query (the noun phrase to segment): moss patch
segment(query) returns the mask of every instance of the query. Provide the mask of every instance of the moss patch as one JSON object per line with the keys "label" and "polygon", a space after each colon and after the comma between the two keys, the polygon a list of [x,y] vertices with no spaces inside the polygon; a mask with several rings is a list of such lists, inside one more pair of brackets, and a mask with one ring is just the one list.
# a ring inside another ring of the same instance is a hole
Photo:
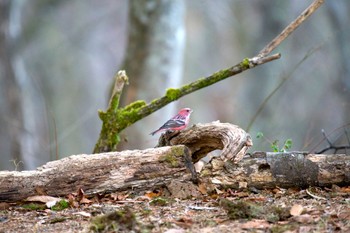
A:
{"label": "moss patch", "polygon": [[249,69],[250,67],[250,62],[248,58],[247,58],[243,59],[243,61],[241,63],[241,67],[244,69]]}
{"label": "moss patch", "polygon": [[252,218],[264,219],[267,221],[272,222],[285,221],[290,217],[289,208],[286,208],[273,205],[271,206],[267,206],[259,203],[255,203],[250,201],[243,201],[239,200],[234,202],[224,198],[219,200],[219,205],[223,207],[227,212],[228,217],[233,220],[240,219],[254,219]]}
{"label": "moss patch", "polygon": [[170,152],[160,157],[159,161],[161,162],[165,162],[165,163],[169,164],[169,166],[173,168],[178,167],[181,165],[181,161],[179,157],[181,157],[185,154],[184,153],[183,147],[182,147],[176,146],[178,147],[172,147]]}
{"label": "moss patch", "polygon": [[166,92],[166,96],[169,100],[173,101],[179,99],[181,96],[181,91],[180,89],[168,88]]}
{"label": "moss patch", "polygon": [[137,223],[135,215],[129,208],[124,208],[123,210],[115,211],[102,215],[96,217],[91,220],[90,230],[94,232],[127,232],[134,231],[139,232],[135,229],[137,228]]}
{"label": "moss patch", "polygon": [[22,206],[22,208],[30,210],[45,210],[47,208],[45,204],[41,204],[31,203],[30,204],[26,204]]}
{"label": "moss patch", "polygon": [[151,200],[149,204],[151,205],[160,206],[165,206],[169,204],[169,201],[165,198],[161,197],[157,197],[155,198],[152,200]]}
{"label": "moss patch", "polygon": [[60,211],[65,209],[69,207],[69,202],[63,199],[60,200],[60,201],[55,204],[55,205],[50,208],[55,211]]}

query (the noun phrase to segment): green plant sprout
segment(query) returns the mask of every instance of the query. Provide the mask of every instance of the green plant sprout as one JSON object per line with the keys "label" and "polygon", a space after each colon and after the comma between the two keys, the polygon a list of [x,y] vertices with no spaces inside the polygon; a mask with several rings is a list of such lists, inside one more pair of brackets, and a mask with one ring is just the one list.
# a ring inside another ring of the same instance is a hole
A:
{"label": "green plant sprout", "polygon": [[270,143],[271,148],[273,151],[274,152],[287,152],[290,148],[291,150],[292,144],[293,144],[292,139],[286,139],[284,142],[282,147],[280,147],[279,142],[279,140],[276,140],[272,141],[266,137],[264,135],[262,132],[258,132],[256,136],[257,139],[261,139],[263,138],[268,142]]}

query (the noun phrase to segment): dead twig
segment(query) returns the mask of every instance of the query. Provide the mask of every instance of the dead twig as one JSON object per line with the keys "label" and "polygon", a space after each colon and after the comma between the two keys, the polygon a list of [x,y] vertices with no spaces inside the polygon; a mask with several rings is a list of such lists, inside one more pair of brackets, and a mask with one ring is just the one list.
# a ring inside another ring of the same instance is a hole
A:
{"label": "dead twig", "polygon": [[267,45],[260,51],[258,56],[264,57],[269,54],[283,41],[294,31],[309,17],[324,3],[324,0],[316,0],[307,8],[292,22],[276,37]]}

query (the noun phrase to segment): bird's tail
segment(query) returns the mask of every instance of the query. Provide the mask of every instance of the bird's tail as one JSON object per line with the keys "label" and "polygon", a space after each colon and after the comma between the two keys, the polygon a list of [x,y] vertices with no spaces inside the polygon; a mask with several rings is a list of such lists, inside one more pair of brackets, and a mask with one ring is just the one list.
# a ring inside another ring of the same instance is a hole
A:
{"label": "bird's tail", "polygon": [[159,129],[156,130],[150,133],[150,135],[154,136],[158,131],[159,133]]}

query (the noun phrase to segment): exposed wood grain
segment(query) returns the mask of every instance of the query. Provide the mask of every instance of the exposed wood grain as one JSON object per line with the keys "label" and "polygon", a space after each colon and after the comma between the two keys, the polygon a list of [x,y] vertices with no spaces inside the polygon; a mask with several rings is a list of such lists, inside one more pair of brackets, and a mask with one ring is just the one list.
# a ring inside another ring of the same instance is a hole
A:
{"label": "exposed wood grain", "polygon": [[158,186],[165,184],[167,180],[176,179],[183,181],[191,179],[191,173],[186,169],[185,152],[185,146],[181,146],[159,148],[143,150],[137,150],[87,155],[75,155],[59,160],[48,163],[34,171],[0,171],[0,200],[10,201],[23,199],[29,196],[36,194],[36,189],[44,190],[48,195],[57,196],[63,196],[76,191],[81,188],[88,194],[102,192],[131,189],[138,189],[143,190]]}
{"label": "exposed wood grain", "polygon": [[159,140],[158,146],[185,145],[190,149],[193,162],[197,162],[204,157],[210,152],[214,150],[222,150],[221,157],[227,160],[231,160],[236,163],[240,161],[247,150],[247,149],[253,145],[250,135],[238,126],[231,124],[217,121],[204,124],[197,124],[189,128],[178,133],[163,134]]}

